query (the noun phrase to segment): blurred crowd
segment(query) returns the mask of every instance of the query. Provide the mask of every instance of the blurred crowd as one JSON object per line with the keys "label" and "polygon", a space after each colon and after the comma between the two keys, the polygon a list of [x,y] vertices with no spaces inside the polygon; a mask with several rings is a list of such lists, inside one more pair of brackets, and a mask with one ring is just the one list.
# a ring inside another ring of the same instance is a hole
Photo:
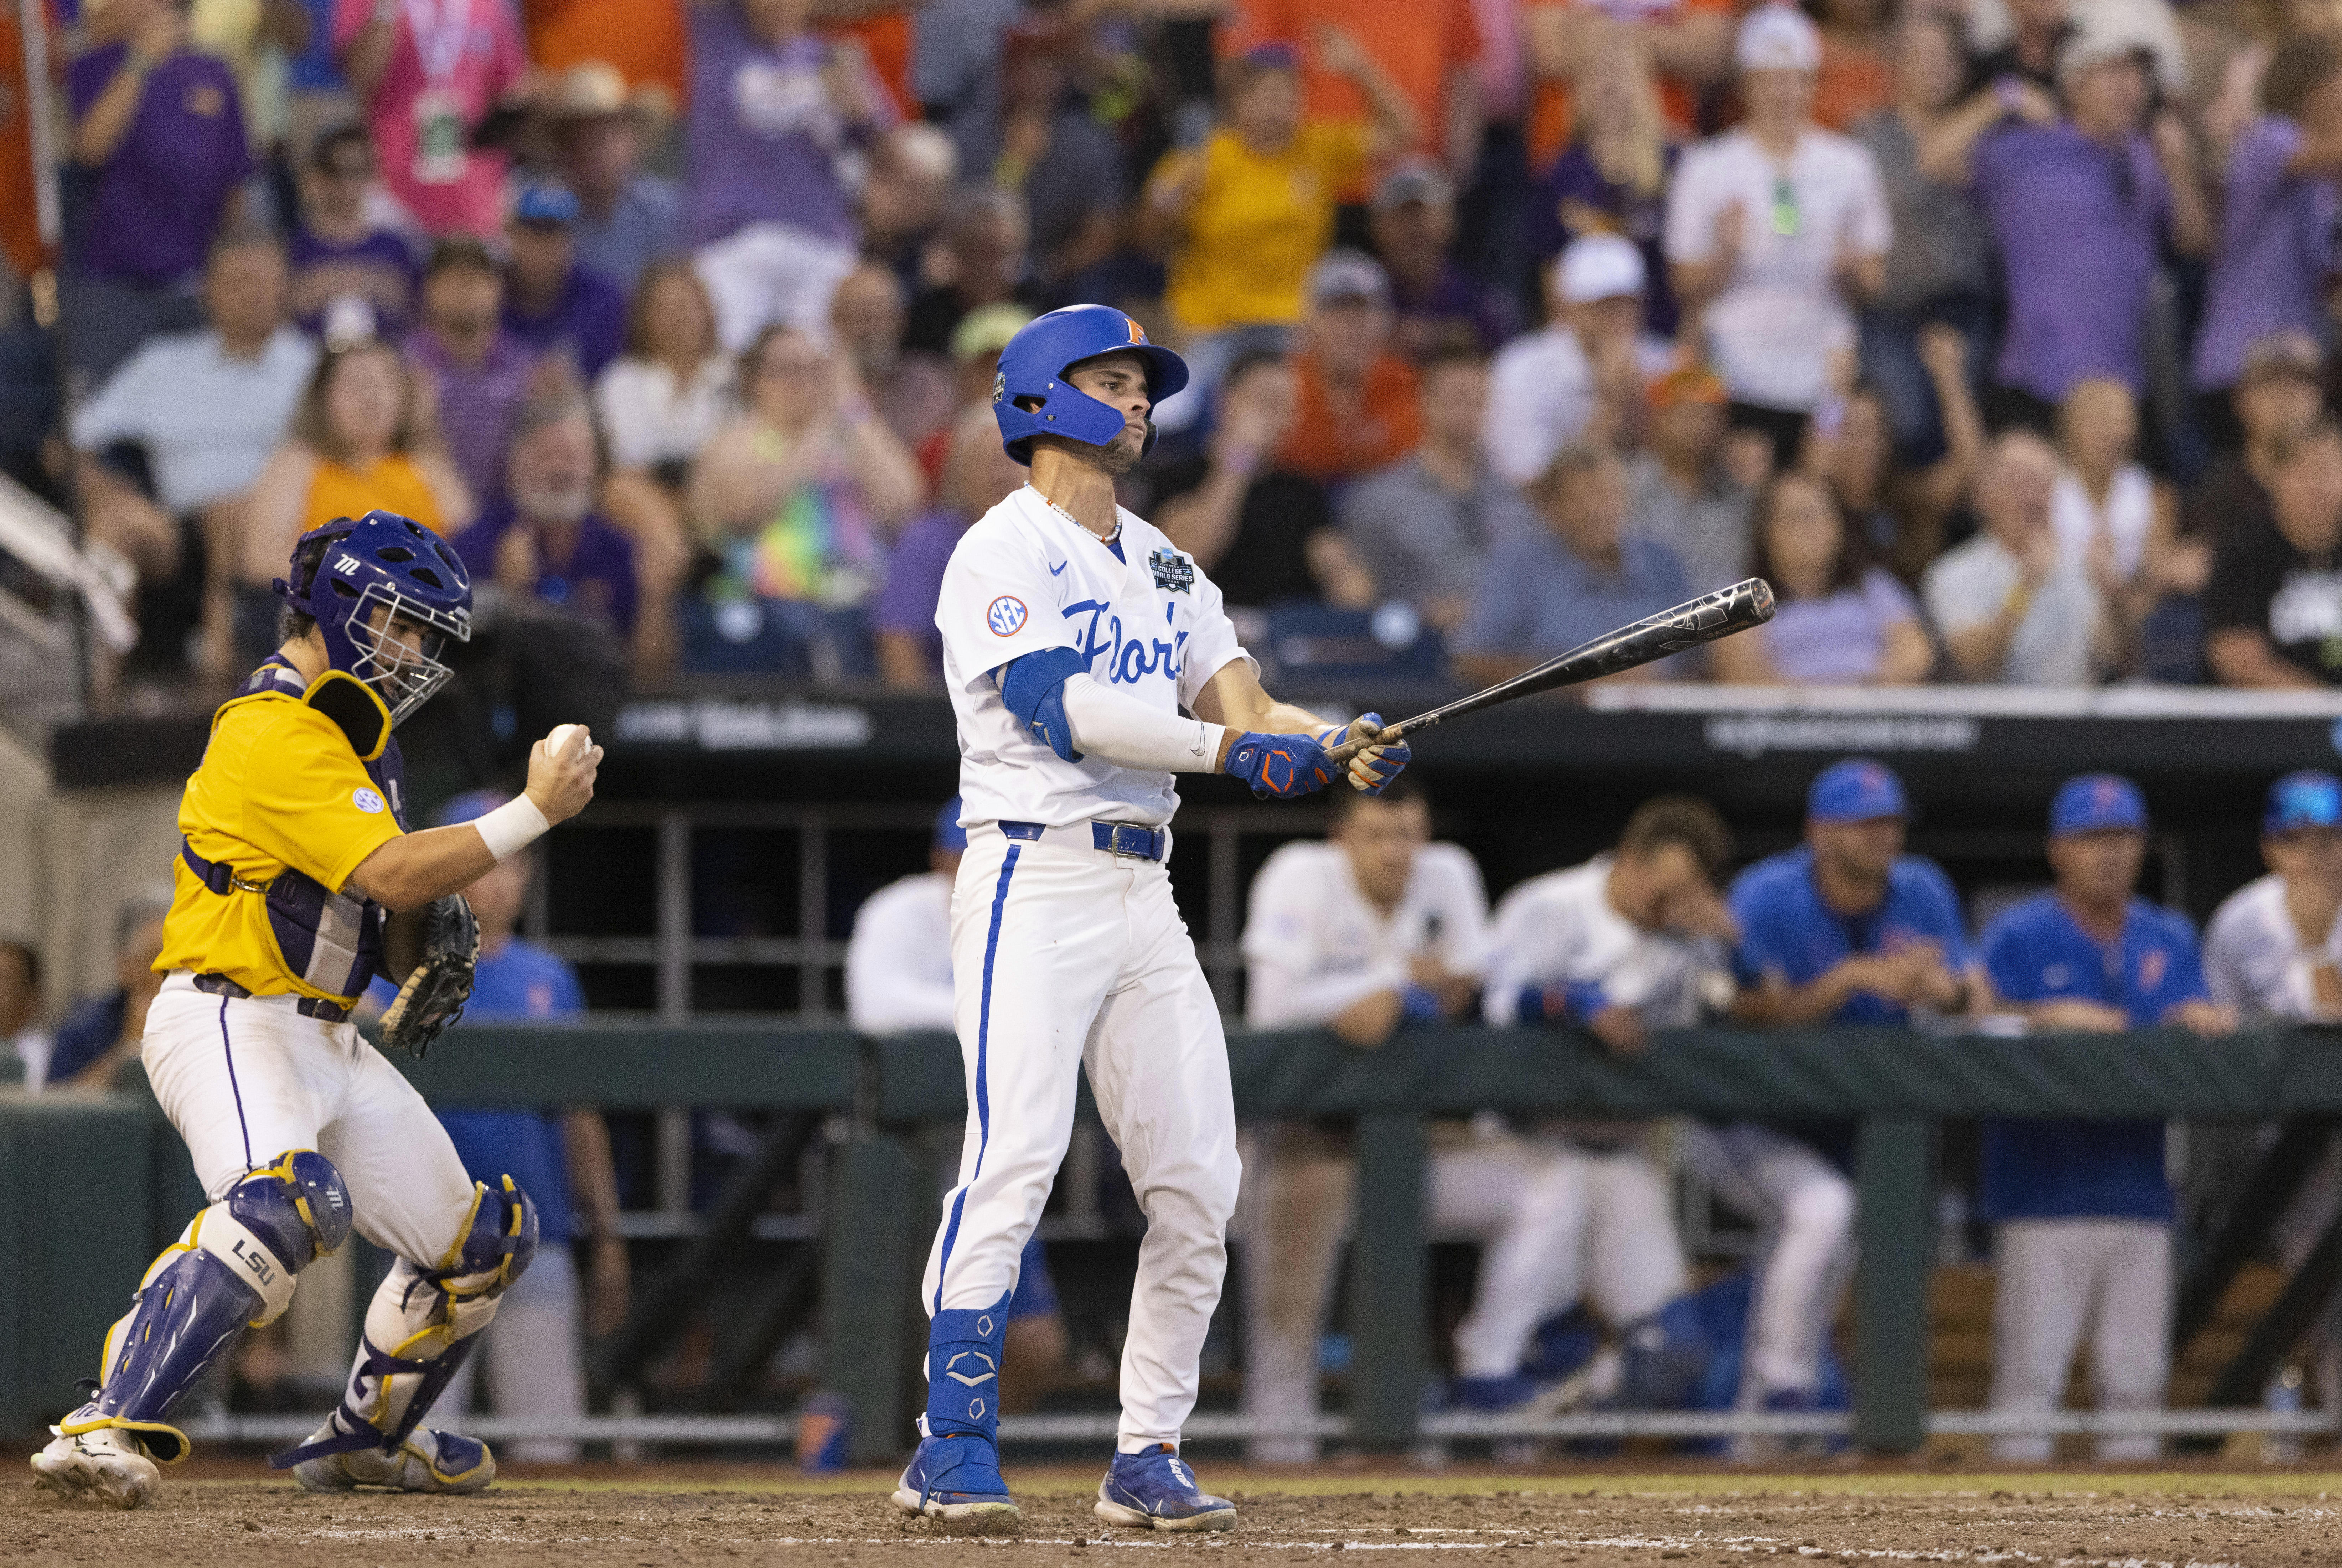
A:
{"label": "blurred crowd", "polygon": [[[1783,606],[1772,625],[1644,678],[1803,684],[2202,682],[2299,686],[2342,681],[2342,432],[2326,420],[2342,137],[2342,15],[2325,0],[1826,0],[1736,6],[1730,0],[52,0],[66,245],[48,271],[28,198],[1,215],[0,467],[84,514],[88,539],[136,593],[130,680],[215,688],[270,643],[268,586],[299,531],[341,514],[394,506],[455,537],[485,595],[612,679],[714,671],[919,688],[940,679],[934,600],[958,533],[1022,481],[988,424],[996,353],[1034,313],[1084,300],[1125,306],[1195,367],[1124,498],[1198,560],[1266,646],[1283,624],[1476,680],[1513,670],[1696,593],[1761,573]],[[24,94],[0,94],[0,153],[25,140]]]}

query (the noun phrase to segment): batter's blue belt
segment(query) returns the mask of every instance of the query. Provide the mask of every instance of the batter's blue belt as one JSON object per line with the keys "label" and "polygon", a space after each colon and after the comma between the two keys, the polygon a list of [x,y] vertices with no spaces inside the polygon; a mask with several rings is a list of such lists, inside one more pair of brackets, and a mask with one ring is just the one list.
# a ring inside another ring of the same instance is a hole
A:
{"label": "batter's blue belt", "polygon": [[[1122,823],[1094,820],[1090,824],[1094,847],[1102,852],[1155,862],[1164,861],[1167,854],[1170,835],[1167,830]],[[1042,839],[1046,829],[1044,824],[1005,820],[996,824],[1005,837],[1035,843]]]}
{"label": "batter's blue belt", "polygon": [[[331,1024],[337,1024],[349,1019],[350,1010],[338,1004],[318,998],[301,996],[296,999],[296,1012],[303,1015]],[[251,999],[255,994],[221,974],[206,973],[193,975],[192,982],[195,988],[205,993],[237,999]]]}

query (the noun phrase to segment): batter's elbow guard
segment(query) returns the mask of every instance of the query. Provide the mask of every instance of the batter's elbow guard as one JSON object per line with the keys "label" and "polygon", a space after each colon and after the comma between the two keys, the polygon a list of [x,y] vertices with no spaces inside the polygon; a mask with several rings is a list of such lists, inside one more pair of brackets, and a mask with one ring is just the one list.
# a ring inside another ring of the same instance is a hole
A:
{"label": "batter's elbow guard", "polygon": [[1064,706],[1065,682],[1086,668],[1077,651],[1061,646],[1026,654],[1000,667],[995,674],[1005,704],[1021,724],[1066,762],[1079,763],[1083,754],[1075,749],[1072,731]]}

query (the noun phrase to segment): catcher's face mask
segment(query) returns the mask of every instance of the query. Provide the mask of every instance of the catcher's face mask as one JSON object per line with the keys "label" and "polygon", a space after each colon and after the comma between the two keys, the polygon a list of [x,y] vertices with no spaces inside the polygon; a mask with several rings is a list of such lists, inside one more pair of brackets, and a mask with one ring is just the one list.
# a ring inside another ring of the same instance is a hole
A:
{"label": "catcher's face mask", "polygon": [[446,635],[428,612],[396,594],[371,586],[347,624],[346,634],[355,655],[351,672],[375,690],[389,711],[394,725],[410,715],[446,682],[452,672],[438,659]]}

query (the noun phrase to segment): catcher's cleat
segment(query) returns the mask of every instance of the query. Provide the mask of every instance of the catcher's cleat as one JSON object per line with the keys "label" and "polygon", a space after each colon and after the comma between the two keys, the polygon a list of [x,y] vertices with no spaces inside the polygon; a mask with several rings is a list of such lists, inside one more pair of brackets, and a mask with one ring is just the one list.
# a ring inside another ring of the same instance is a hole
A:
{"label": "catcher's cleat", "polygon": [[927,1517],[958,1533],[972,1534],[1012,1534],[1021,1530],[1021,1513],[1001,1476],[995,1443],[979,1433],[963,1433],[923,1439],[891,1497],[896,1506],[905,1513]]}
{"label": "catcher's cleat", "polygon": [[1095,1513],[1109,1524],[1161,1531],[1196,1532],[1234,1529],[1236,1522],[1236,1508],[1228,1500],[1202,1493],[1192,1471],[1169,1443],[1162,1443],[1139,1454],[1116,1453],[1101,1484]]}
{"label": "catcher's cleat", "polygon": [[[292,1467],[295,1478],[304,1490],[315,1493],[349,1492],[365,1486],[406,1492],[469,1494],[485,1490],[495,1478],[495,1465],[492,1452],[479,1440],[418,1426],[389,1454],[375,1444],[302,1460]],[[310,1442],[330,1442],[339,1432],[331,1417]]]}
{"label": "catcher's cleat", "polygon": [[133,1433],[112,1427],[102,1427],[69,1434],[61,1433],[30,1459],[36,1487],[72,1502],[103,1503],[125,1510],[135,1509],[147,1503],[160,1484],[159,1468]]}

